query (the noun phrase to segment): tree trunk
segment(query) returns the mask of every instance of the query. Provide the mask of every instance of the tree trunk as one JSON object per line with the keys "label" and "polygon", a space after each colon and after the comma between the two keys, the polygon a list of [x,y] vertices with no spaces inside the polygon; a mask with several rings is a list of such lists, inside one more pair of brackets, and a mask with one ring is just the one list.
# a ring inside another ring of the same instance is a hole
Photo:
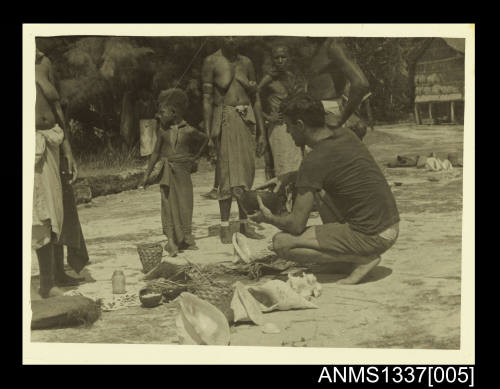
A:
{"label": "tree trunk", "polygon": [[135,110],[135,105],[134,98],[132,92],[129,91],[124,94],[122,101],[121,113],[120,134],[126,144],[129,148],[133,146],[136,142],[138,138],[138,130],[136,125]]}

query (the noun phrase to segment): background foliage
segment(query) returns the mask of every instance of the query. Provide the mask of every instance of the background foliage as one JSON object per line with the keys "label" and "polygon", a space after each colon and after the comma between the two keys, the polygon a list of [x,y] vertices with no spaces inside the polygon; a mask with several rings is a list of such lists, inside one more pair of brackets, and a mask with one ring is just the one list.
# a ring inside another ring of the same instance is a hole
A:
{"label": "background foliage", "polygon": [[[190,97],[189,115],[185,118],[194,126],[202,121],[201,87],[200,76],[203,59],[218,49],[217,37],[125,37],[65,36],[61,37],[37,38],[37,46],[51,59],[67,119],[71,124],[73,147],[77,153],[92,154],[104,149],[115,150],[117,146],[124,146],[130,151],[137,139],[137,135],[130,136],[123,128],[124,109],[132,119],[130,126],[137,128],[138,118],[152,118],[156,110],[156,98],[161,90],[175,86],[185,89]],[[416,60],[430,42],[430,38],[344,38],[344,43],[367,76],[373,96],[371,100],[375,120],[387,122],[407,119],[412,110],[414,95],[413,74]],[[297,67],[303,70],[307,68],[309,56],[304,55],[304,48],[312,42],[305,37],[242,37],[241,52],[251,58],[259,78],[268,60],[270,47],[278,41],[286,43],[290,48]]]}

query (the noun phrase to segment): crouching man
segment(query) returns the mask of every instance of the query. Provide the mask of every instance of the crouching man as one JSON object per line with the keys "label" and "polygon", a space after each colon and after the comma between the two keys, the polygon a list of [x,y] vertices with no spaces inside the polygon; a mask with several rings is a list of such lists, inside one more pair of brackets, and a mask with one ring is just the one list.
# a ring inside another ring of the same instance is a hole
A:
{"label": "crouching man", "polygon": [[[337,282],[345,284],[358,284],[381,260],[380,256],[394,244],[399,234],[399,214],[393,194],[383,174],[367,148],[353,132],[346,128],[331,129],[325,125],[325,111],[321,102],[302,92],[283,102],[282,111],[287,128],[297,146],[309,146],[312,150],[303,160],[298,170],[272,179],[259,188],[274,187],[275,193],[282,186],[295,181],[298,194],[291,213],[281,216],[273,215],[259,199],[260,211],[250,217],[256,222],[271,224],[282,230],[273,237],[272,249],[282,258],[299,263],[316,263],[349,262],[355,265],[351,275]],[[323,224],[306,227],[310,212],[316,201]]]}

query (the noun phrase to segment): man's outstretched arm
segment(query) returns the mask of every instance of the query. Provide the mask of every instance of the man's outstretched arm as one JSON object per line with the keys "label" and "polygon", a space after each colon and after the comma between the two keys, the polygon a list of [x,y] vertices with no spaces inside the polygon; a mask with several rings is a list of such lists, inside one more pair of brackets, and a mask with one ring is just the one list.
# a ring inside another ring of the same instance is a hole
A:
{"label": "man's outstretched arm", "polygon": [[340,42],[333,40],[329,44],[327,54],[333,65],[339,69],[350,83],[350,90],[347,103],[342,113],[339,123],[336,123],[339,127],[344,124],[359,106],[363,98],[369,92],[369,83],[360,67],[356,63],[355,61],[348,56],[345,46]]}
{"label": "man's outstretched arm", "polygon": [[[256,153],[258,157],[261,157],[264,153],[267,146],[267,140],[262,108],[262,105],[258,85],[255,88],[255,101],[253,107],[255,117],[256,125],[257,148]],[[250,60],[247,65],[248,67],[248,76],[249,82],[256,83],[256,79],[255,72],[253,65]]]}
{"label": "man's outstretched arm", "polygon": [[211,127],[213,112],[213,64],[208,56],[204,61],[202,69],[203,107],[204,129],[206,134],[210,139],[212,135],[211,132]]}
{"label": "man's outstretched arm", "polygon": [[305,230],[309,216],[314,204],[314,193],[312,189],[306,188],[299,188],[297,198],[296,198],[292,212],[283,216],[273,215],[263,204],[259,197],[260,210],[258,214],[254,216],[250,216],[253,221],[271,224],[283,231],[295,235],[300,235]]}

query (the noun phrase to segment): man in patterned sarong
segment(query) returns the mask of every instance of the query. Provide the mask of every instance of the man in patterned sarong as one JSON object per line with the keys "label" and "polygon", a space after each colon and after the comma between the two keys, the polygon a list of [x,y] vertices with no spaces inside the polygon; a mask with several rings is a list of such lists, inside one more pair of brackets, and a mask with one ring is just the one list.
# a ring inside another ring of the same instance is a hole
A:
{"label": "man in patterned sarong", "polygon": [[[202,71],[203,91],[203,105],[205,130],[217,152],[216,172],[218,186],[217,190],[221,219],[221,243],[230,244],[232,236],[229,224],[230,210],[233,196],[238,201],[239,196],[246,190],[250,190],[253,184],[255,173],[255,166],[253,134],[255,129],[257,134],[257,156],[262,155],[265,145],[262,116],[259,97],[256,93],[255,71],[250,59],[238,53],[238,38],[230,37],[223,37],[221,48],[213,54],[205,58]],[[238,202],[240,225],[240,232],[251,239],[263,239],[261,235],[257,234],[248,223],[247,214]]]}

